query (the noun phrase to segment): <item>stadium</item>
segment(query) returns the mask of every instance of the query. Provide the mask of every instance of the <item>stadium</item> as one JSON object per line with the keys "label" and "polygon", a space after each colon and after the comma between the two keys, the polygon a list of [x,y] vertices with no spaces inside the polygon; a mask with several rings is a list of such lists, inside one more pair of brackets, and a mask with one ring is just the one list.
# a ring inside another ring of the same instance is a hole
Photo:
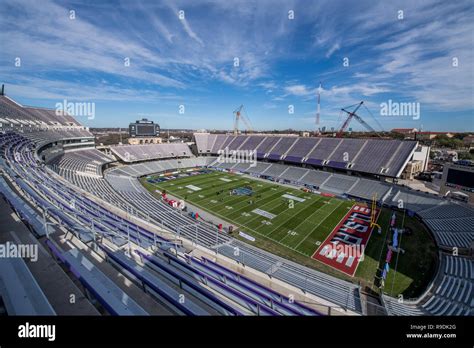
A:
{"label": "stadium", "polygon": [[273,0],[133,0],[0,0],[0,311],[0,347],[46,344],[128,344],[213,345],[240,344],[273,345],[382,343],[386,342],[444,344],[472,343],[470,324],[474,317],[474,92],[473,1]]}
{"label": "stadium", "polygon": [[[474,262],[469,254],[473,239],[474,211],[469,205],[409,189],[395,183],[419,145],[415,141],[194,133],[192,144],[174,143],[111,146],[107,152],[96,149],[93,134],[70,115],[59,115],[53,110],[23,106],[3,94],[0,98],[2,173],[1,183],[3,224],[11,233],[2,235],[2,243],[34,243],[42,252],[36,264],[17,258],[1,258],[2,302],[8,315],[79,315],[83,314],[142,315],[449,315],[473,315]],[[226,147],[229,151],[254,150],[258,161],[222,161],[218,156]],[[78,307],[65,306],[66,297],[57,296],[68,288],[83,302]],[[348,152],[352,160],[344,162],[341,157]]]}

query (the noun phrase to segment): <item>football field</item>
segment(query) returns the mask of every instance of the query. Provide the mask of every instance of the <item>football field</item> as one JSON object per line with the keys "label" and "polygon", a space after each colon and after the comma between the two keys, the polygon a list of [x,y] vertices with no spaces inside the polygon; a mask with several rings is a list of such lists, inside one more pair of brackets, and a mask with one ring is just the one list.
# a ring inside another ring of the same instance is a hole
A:
{"label": "football field", "polygon": [[220,172],[214,172],[207,174],[197,175],[154,183],[155,187],[207,211],[237,227],[242,231],[258,239],[264,238],[304,255],[310,257],[352,207],[353,203],[337,199],[304,192],[300,190],[259,180],[255,180],[233,174]]}
{"label": "football field", "polygon": [[[389,223],[392,211],[383,208],[377,222],[382,226],[382,233],[372,233],[365,252],[364,260],[360,262],[352,278],[326,263],[315,259],[315,253],[333,231],[344,219],[353,207],[361,206],[361,203],[305,192],[296,188],[231,173],[215,171],[210,171],[203,174],[191,175],[187,174],[179,177],[156,175],[140,178],[141,183],[155,195],[164,190],[169,194],[201,209],[226,222],[225,226],[233,225],[246,234],[254,237],[255,241],[246,242],[299,263],[347,280],[357,282],[373,290],[377,290],[377,277],[384,263],[387,246],[387,239],[390,238]],[[397,211],[397,221],[405,221],[406,226],[420,232],[404,237],[403,246],[408,256],[400,258],[397,263],[398,271],[390,273],[387,279],[388,288],[393,296],[402,293],[408,296],[416,295],[424,289],[434,271],[436,252],[433,241],[422,225],[415,218],[405,217]],[[245,240],[235,232],[234,237]]]}

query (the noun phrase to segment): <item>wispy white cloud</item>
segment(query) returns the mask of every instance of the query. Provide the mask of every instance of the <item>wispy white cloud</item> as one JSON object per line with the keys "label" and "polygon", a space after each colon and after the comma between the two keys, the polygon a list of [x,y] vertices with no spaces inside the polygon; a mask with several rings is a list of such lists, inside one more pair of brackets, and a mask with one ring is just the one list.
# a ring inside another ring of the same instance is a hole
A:
{"label": "wispy white cloud", "polygon": [[152,100],[156,102],[168,100],[169,101],[177,101],[181,97],[168,93],[158,93],[154,90],[150,89],[144,89],[126,88],[122,86],[116,86],[105,83],[90,85],[86,88],[81,84],[65,81],[51,80],[42,78],[30,77],[20,77],[14,82],[8,84],[7,90],[10,95],[14,95],[19,98],[32,99],[45,99],[50,100],[54,103],[65,98],[72,101],[77,100],[124,102],[124,101],[133,102],[149,102]]}
{"label": "wispy white cloud", "polygon": [[340,45],[337,41],[337,43],[334,43],[329,49],[326,54],[326,58],[330,58],[334,52],[338,51],[340,49]]}
{"label": "wispy white cloud", "polygon": [[184,16],[183,18],[179,20],[181,21],[184,29],[189,36],[195,40],[200,44],[204,47],[204,43],[203,42],[192,29],[189,24],[186,18]]}
{"label": "wispy white cloud", "polygon": [[305,97],[315,93],[315,89],[310,89],[310,88],[306,86],[301,84],[296,84],[298,85],[290,85],[285,87],[284,89],[287,94],[288,95],[301,96]]}

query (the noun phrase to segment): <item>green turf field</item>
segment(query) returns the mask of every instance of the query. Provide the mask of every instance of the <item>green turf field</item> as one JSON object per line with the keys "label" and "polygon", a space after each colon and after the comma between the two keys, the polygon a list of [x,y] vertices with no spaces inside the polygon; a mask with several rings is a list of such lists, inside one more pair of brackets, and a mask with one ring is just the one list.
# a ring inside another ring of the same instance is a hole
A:
{"label": "green turf field", "polygon": [[[351,278],[332,268],[311,258],[313,254],[349,210],[355,202],[317,195],[267,181],[259,180],[230,173],[216,172],[191,176],[150,184],[145,177],[141,179],[142,184],[155,194],[156,189],[165,190],[170,194],[204,210],[234,225],[244,232],[256,238],[252,244],[297,262],[347,280],[359,282],[374,291],[377,289],[377,269],[382,266],[386,251],[386,239],[390,212],[383,210],[380,217],[383,232],[381,236],[374,232],[367,246],[365,261],[360,263],[355,276]],[[399,272],[390,276],[385,284],[390,283],[389,293],[403,293],[408,297],[416,295],[429,279],[432,260],[436,254],[425,238],[428,233],[420,233],[414,250],[415,254],[409,258],[400,257],[399,268],[409,271],[409,275]],[[253,192],[252,196],[229,195],[230,190],[249,186]],[[423,257],[428,257],[428,261],[424,262],[416,248],[419,243],[425,243],[428,253]],[[275,216],[272,218],[257,214],[255,208]],[[291,203],[288,198],[284,198],[285,193],[304,200],[303,203],[294,198]],[[421,272],[420,276],[413,274],[414,270]],[[235,238],[242,238],[234,233]],[[414,228],[421,228],[417,224]]]}

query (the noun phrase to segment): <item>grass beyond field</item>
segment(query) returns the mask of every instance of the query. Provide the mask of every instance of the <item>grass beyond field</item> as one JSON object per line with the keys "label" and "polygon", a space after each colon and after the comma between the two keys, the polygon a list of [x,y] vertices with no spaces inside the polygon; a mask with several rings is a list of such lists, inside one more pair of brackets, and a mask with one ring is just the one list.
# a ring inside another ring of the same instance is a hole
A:
{"label": "grass beyond field", "polygon": [[[375,281],[378,267],[383,266],[380,258],[384,259],[386,251],[385,239],[387,235],[390,212],[383,210],[379,220],[384,231],[380,236],[374,231],[367,247],[365,260],[360,263],[355,276],[351,278],[332,268],[311,258],[313,254],[349,210],[355,202],[308,193],[293,188],[229,173],[213,172],[212,173],[190,176],[152,184],[147,182],[146,178],[141,179],[142,184],[155,194],[156,189],[165,190],[170,194],[204,210],[238,227],[242,231],[256,238],[255,242],[249,243],[302,264],[350,281],[357,281],[376,291]],[[430,264],[421,264],[423,274],[419,277],[411,271],[413,263],[418,263],[415,268],[419,270],[420,262],[413,254],[411,258],[400,257],[399,267],[410,270],[410,278],[399,272],[386,280],[395,295],[409,290],[405,297],[414,295],[429,279]],[[231,189],[250,187],[254,193],[250,196],[229,195]],[[288,198],[283,198],[285,194],[293,196],[291,205]],[[260,209],[266,217],[256,213],[254,209]],[[419,243],[427,243],[424,236]],[[237,233],[235,237],[242,239]]]}

